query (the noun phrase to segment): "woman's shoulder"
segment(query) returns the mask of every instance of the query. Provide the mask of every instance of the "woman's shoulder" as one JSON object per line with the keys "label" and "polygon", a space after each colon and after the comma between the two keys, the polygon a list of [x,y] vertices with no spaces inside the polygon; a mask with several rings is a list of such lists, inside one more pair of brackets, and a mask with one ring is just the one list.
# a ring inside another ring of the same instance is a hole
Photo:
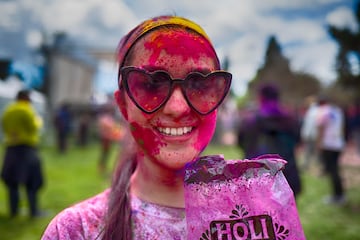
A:
{"label": "woman's shoulder", "polygon": [[104,217],[106,213],[107,208],[107,204],[109,193],[109,189],[108,189],[97,195],[75,204],[65,209],[55,216],[49,224],[44,233],[42,239],[95,239],[96,235],[98,235],[101,229],[103,222]]}
{"label": "woman's shoulder", "polygon": [[99,215],[103,214],[107,207],[107,203],[110,190],[108,189],[107,189],[102,192],[96,195],[84,200],[77,203],[76,203],[60,212],[59,215],[68,215],[68,214],[72,215],[76,214],[81,216],[90,214],[94,214]]}

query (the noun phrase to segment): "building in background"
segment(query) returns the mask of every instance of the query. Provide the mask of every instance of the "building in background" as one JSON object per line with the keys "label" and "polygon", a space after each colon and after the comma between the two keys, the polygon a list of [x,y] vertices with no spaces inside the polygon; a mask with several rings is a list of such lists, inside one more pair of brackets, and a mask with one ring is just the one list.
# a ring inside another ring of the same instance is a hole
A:
{"label": "building in background", "polygon": [[44,116],[46,132],[51,133],[51,129],[53,125],[53,118],[55,110],[61,105],[65,103],[69,104],[71,109],[74,113],[74,129],[82,124],[85,115],[88,120],[94,114],[96,114],[96,106],[108,101],[108,94],[113,92],[117,85],[117,81],[116,64],[113,51],[93,50],[88,51],[73,44],[69,44],[63,36],[59,36],[51,46],[44,46],[40,51],[43,58],[43,65],[40,67],[35,64],[23,62],[13,59],[0,59],[0,113],[6,104],[13,99],[19,89],[27,88],[33,90],[33,95],[36,95],[36,109]]}

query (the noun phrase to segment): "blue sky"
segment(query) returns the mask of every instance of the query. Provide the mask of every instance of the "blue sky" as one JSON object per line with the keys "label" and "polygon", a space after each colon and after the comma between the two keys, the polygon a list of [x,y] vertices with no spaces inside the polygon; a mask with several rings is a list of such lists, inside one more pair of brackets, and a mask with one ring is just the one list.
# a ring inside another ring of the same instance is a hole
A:
{"label": "blue sky", "polygon": [[354,15],[355,0],[211,0],[184,0],[180,1],[158,0],[83,0],[79,1],[69,0],[0,0],[0,58],[11,57],[18,59],[27,59],[31,49],[39,45],[42,40],[43,33],[48,36],[57,31],[66,31],[70,37],[81,45],[115,50],[119,40],[124,34],[141,21],[147,18],[163,14],[175,14],[189,18],[200,24],[210,36],[221,59],[228,55],[230,62],[230,71],[234,74],[233,90],[241,96],[245,91],[248,82],[262,63],[269,35],[275,35],[283,49],[283,53],[290,61],[292,70],[308,72],[315,75],[324,83],[331,83],[335,78],[334,63],[338,45],[327,34],[326,27],[329,23],[339,27],[346,27],[354,30],[358,29]]}

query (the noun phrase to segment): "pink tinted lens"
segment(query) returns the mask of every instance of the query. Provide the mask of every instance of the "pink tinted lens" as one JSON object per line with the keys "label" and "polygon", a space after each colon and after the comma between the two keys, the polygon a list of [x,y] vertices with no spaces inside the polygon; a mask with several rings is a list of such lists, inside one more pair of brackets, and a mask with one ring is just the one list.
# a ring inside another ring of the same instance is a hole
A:
{"label": "pink tinted lens", "polygon": [[198,74],[189,77],[188,87],[187,85],[186,89],[186,94],[189,101],[195,109],[204,114],[208,113],[216,108],[222,100],[226,94],[228,89],[228,80],[223,74],[219,73],[214,73],[205,77]]}
{"label": "pink tinted lens", "polygon": [[169,93],[170,89],[170,81],[162,74],[154,74],[153,76],[144,72],[138,71],[130,71],[127,76],[127,81],[128,87],[134,101],[142,108],[146,111],[150,112],[154,110],[162,104],[166,99]]}

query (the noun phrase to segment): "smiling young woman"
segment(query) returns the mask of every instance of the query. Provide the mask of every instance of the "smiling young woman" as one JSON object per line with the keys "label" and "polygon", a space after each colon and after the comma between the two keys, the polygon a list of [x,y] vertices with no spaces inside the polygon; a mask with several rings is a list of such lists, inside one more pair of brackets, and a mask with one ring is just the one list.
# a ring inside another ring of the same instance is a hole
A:
{"label": "smiling young woman", "polygon": [[111,188],[62,212],[52,220],[41,239],[186,239],[186,224],[185,215],[183,171],[184,165],[198,156],[209,143],[215,131],[217,108],[222,102],[229,90],[231,82],[231,74],[221,70],[217,55],[208,37],[201,27],[188,19],[172,16],[160,16],[143,22],[131,31],[121,40],[118,51],[119,69],[119,88],[114,94],[120,110],[128,124],[130,134],[129,145],[125,146],[114,174]]}

